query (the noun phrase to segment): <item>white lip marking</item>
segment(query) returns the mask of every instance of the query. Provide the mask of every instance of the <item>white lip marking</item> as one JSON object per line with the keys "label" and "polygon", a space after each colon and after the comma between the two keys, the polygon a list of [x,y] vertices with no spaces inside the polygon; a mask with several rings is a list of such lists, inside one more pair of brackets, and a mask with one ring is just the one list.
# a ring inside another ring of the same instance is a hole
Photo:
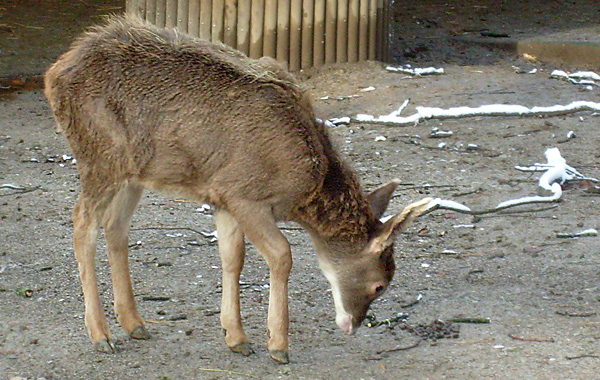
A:
{"label": "white lip marking", "polygon": [[352,321],[354,317],[344,309],[338,282],[335,273],[329,264],[323,260],[319,260],[320,266],[325,276],[328,280],[332,288],[334,303],[336,311],[336,323],[340,329],[350,335],[354,333]]}

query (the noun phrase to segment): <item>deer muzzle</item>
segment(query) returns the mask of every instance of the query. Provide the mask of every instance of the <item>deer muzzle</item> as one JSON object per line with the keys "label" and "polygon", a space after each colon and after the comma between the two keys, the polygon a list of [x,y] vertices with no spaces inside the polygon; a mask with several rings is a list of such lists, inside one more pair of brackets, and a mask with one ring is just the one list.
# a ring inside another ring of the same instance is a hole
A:
{"label": "deer muzzle", "polygon": [[352,315],[346,314],[342,314],[344,315],[338,315],[336,318],[336,322],[340,329],[344,332],[349,335],[353,335],[355,333],[356,329],[353,323],[353,319]]}

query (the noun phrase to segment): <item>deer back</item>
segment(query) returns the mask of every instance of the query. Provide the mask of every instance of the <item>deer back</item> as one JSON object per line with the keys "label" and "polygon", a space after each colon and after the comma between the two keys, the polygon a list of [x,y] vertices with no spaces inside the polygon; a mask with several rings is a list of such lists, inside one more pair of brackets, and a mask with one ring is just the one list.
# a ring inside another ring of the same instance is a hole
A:
{"label": "deer back", "polygon": [[312,106],[293,78],[271,59],[253,60],[228,47],[180,34],[173,30],[163,30],[131,17],[115,17],[106,24],[93,29],[75,43],[47,72],[45,89],[62,132],[66,136],[77,159],[85,190],[85,176],[116,182],[126,179],[140,182],[147,187],[169,191],[225,207],[229,199],[244,198],[272,202],[283,218],[303,198],[321,185],[328,163],[323,144],[327,138],[323,126],[316,122]]}

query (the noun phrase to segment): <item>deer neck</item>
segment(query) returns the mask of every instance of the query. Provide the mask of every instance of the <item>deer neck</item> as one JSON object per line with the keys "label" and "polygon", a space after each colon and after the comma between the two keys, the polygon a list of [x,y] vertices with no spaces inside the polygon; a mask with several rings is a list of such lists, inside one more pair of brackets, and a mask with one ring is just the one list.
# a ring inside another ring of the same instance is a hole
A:
{"label": "deer neck", "polygon": [[299,221],[311,234],[313,238],[327,245],[355,244],[360,241],[366,242],[379,223],[372,210],[360,185],[358,180],[352,171],[343,164],[339,158],[334,157],[329,160],[328,170],[321,187],[311,194],[306,203],[295,211]]}

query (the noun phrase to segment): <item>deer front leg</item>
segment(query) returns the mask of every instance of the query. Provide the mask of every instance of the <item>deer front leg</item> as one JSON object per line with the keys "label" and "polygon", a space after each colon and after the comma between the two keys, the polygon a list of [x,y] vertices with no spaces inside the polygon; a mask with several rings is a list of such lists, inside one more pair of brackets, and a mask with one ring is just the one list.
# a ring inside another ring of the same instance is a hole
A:
{"label": "deer front leg", "polygon": [[95,214],[95,210],[87,204],[86,198],[82,195],[79,200],[73,211],[74,235],[74,248],[75,256],[77,260],[84,298],[85,306],[85,324],[89,335],[96,349],[101,352],[112,353],[116,352],[116,348],[111,339],[111,335],[109,329],[103,310],[98,291],[95,267],[95,257],[99,226]]}
{"label": "deer front leg", "polygon": [[105,214],[104,225],[113,284],[115,302],[114,307],[118,322],[129,336],[135,339],[150,339],[150,335],[136,307],[135,303],[128,259],[129,228],[131,217],[140,199],[143,189],[134,185],[126,185],[117,193],[111,202]]}
{"label": "deer front leg", "polygon": [[269,208],[251,203],[237,209],[235,215],[247,237],[265,258],[270,269],[270,287],[268,317],[268,329],[269,339],[267,347],[272,358],[281,363],[289,363],[288,349],[289,343],[288,331],[289,327],[288,299],[288,280],[292,265],[292,257],[289,243],[277,226]]}
{"label": "deer front leg", "polygon": [[289,342],[288,332],[289,328],[288,293],[288,282],[292,264],[291,252],[288,241],[284,240],[285,243],[277,250],[275,255],[268,255],[267,260],[270,270],[270,286],[268,316],[268,329],[270,338],[267,347],[272,358],[277,361],[285,364],[289,362],[288,346]]}
{"label": "deer front leg", "polygon": [[245,248],[244,235],[237,222],[230,213],[222,209],[218,209],[215,214],[215,218],[218,234],[218,243],[220,255],[222,263],[222,292],[221,315],[221,325],[225,332],[225,341],[232,351],[248,356],[253,352],[250,342],[245,333],[242,326],[240,307],[240,292],[239,281],[241,272],[243,268],[245,256]]}

